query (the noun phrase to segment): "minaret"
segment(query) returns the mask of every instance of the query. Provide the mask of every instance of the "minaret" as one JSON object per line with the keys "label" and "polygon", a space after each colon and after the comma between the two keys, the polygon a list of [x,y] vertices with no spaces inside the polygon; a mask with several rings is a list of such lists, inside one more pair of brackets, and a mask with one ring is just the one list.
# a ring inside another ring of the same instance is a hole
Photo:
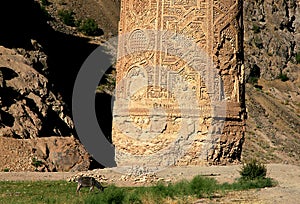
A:
{"label": "minaret", "polygon": [[118,166],[133,166],[166,167],[172,165],[189,165],[222,164],[239,162],[244,138],[245,116],[243,42],[243,23],[242,16],[243,0],[226,0],[222,1],[210,0],[122,0],[119,27],[119,41],[118,50],[116,99],[114,108],[112,137],[116,150],[116,161]]}

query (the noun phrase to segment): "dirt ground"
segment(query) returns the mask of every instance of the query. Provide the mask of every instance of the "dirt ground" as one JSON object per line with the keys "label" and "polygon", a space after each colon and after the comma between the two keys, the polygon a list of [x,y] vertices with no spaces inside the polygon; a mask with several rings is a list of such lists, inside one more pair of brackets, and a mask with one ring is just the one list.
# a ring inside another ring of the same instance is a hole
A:
{"label": "dirt ground", "polygon": [[[200,199],[195,203],[268,203],[279,203],[283,204],[288,203],[295,204],[300,202],[300,166],[280,164],[267,164],[268,176],[274,179],[279,183],[276,187],[238,192],[233,192],[229,193],[225,196],[221,196],[211,199]],[[196,175],[202,175],[215,178],[219,182],[233,182],[239,175],[240,165],[235,165],[231,166],[221,166],[199,167],[174,167],[168,168],[156,173],[157,177],[167,180],[175,181],[185,179],[189,179]],[[29,180],[33,181],[42,180],[68,180],[77,173],[71,172],[58,172],[54,173],[44,172],[0,172],[0,181]],[[117,169],[112,168],[110,169],[93,170],[93,174],[100,174],[107,178],[109,183],[114,183],[119,186],[133,186],[138,185],[130,181],[122,181],[120,178],[125,175],[118,173]]]}

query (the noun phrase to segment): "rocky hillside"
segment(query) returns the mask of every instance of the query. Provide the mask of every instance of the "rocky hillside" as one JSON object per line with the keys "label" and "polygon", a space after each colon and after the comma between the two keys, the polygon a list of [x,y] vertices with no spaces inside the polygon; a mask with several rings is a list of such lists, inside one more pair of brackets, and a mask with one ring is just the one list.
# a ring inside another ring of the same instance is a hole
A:
{"label": "rocky hillside", "polygon": [[[0,136],[31,139],[39,137],[57,136],[61,137],[75,135],[70,140],[76,142],[76,133],[73,126],[71,111],[71,99],[73,86],[77,73],[85,59],[97,46],[102,41],[117,34],[118,27],[120,0],[32,0],[14,1],[4,1],[0,8],[1,29],[0,40]],[[243,152],[243,161],[254,157],[266,162],[282,162],[296,164],[300,164],[300,43],[300,4],[295,0],[244,0],[245,52],[245,62],[247,83],[246,100],[248,113],[247,130]],[[96,111],[102,111],[98,116],[101,127],[111,127],[110,95],[98,94],[96,98]],[[103,31],[103,35],[88,36],[79,31],[75,24],[86,18],[94,19],[99,27]],[[64,23],[60,14],[61,10],[71,12],[74,19],[74,25],[69,26]],[[45,164],[53,163],[48,154],[33,154]],[[44,170],[56,169],[50,165],[45,165]],[[30,169],[33,165],[28,168],[21,166],[12,170]],[[4,164],[9,161],[0,163],[0,170],[6,168]],[[105,132],[109,138],[110,128],[105,128]],[[85,168],[91,168],[92,163],[84,164]],[[7,11],[12,11],[9,15],[14,15],[14,19],[7,15]],[[83,153],[76,158],[86,158]],[[29,146],[36,143],[28,142]],[[66,154],[62,147],[61,153]],[[103,114],[103,109],[109,111]],[[37,149],[33,145],[31,149]],[[3,150],[8,147],[2,146]],[[63,170],[70,168],[66,166]]]}
{"label": "rocky hillside", "polygon": [[[245,47],[245,61],[248,72],[247,75],[251,77],[260,77],[267,80],[273,80],[286,74],[291,81],[295,81],[297,78],[297,70],[298,68],[296,56],[300,53],[300,23],[299,2],[295,0],[280,0],[276,1],[272,0],[244,0],[244,15],[245,37],[244,43]],[[300,61],[299,56],[298,58],[298,64]]]}
{"label": "rocky hillside", "polygon": [[[28,52],[23,49],[12,50],[0,46],[0,91],[1,95],[0,100],[1,107],[0,114],[0,136],[20,138],[34,138],[42,136],[46,136],[50,134],[63,135],[67,136],[73,134],[74,125],[70,116],[69,116],[66,104],[61,100],[60,95],[54,93],[51,89],[51,84],[46,77],[37,70],[30,66],[33,61],[35,62],[44,63],[45,67],[46,67],[47,56],[43,53],[38,51],[30,51]],[[19,53],[30,56],[32,61],[28,60]]]}
{"label": "rocky hillside", "polygon": [[246,87],[246,103],[248,111],[247,132],[244,147],[243,158],[247,159],[255,157],[265,162],[280,162],[296,164],[300,164],[300,81],[300,5],[298,1],[294,0],[280,0],[276,1],[270,0],[244,0],[245,51],[245,59],[246,75],[248,83]]}
{"label": "rocky hillside", "polygon": [[[71,112],[71,99],[74,80],[81,65],[85,59],[97,46],[89,42],[91,38],[58,31],[57,27],[53,27],[51,23],[55,21],[38,2],[30,0],[22,1],[6,1],[1,5],[0,12],[1,25],[0,40],[0,139],[1,145],[0,150],[5,158],[1,158],[0,170],[7,169],[17,171],[28,170],[32,169],[32,163],[23,161],[28,161],[34,158],[43,164],[42,170],[53,171],[63,171],[80,169],[85,170],[92,167],[93,161],[76,137]],[[34,146],[36,137],[58,136],[58,138],[41,141],[46,148],[46,152]],[[14,18],[7,17],[7,11],[13,11]],[[25,143],[19,146],[11,147],[10,144]],[[64,31],[69,31],[73,29],[63,26]],[[2,137],[11,137],[9,141]],[[68,157],[74,159],[65,162]],[[71,149],[79,150],[77,152]],[[7,151],[9,149],[15,151]]]}

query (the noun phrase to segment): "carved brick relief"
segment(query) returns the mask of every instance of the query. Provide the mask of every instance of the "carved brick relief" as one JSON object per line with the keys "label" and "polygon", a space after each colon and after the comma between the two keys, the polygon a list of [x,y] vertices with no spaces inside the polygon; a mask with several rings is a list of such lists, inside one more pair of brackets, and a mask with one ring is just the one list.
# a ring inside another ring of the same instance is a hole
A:
{"label": "carved brick relief", "polygon": [[242,0],[123,0],[121,4],[121,20],[119,24],[119,31],[120,39],[118,49],[119,59],[117,63],[117,84],[113,123],[113,142],[116,147],[116,161],[119,166],[142,165],[156,166],[181,165],[194,165],[208,163],[224,163],[239,160],[243,137],[244,119],[243,79]]}

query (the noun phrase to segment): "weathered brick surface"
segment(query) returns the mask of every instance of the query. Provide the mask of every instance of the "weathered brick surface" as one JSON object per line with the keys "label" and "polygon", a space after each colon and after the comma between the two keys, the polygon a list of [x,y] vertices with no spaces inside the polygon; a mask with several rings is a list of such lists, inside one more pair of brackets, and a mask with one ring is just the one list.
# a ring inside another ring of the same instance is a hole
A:
{"label": "weathered brick surface", "polygon": [[116,160],[119,166],[141,165],[154,166],[183,165],[200,165],[209,163],[218,164],[239,161],[244,134],[245,109],[244,104],[243,32],[242,13],[242,1],[192,0],[122,0],[121,5],[121,19],[119,25],[119,59],[117,65],[117,85],[113,124],[113,142],[116,147]]}

